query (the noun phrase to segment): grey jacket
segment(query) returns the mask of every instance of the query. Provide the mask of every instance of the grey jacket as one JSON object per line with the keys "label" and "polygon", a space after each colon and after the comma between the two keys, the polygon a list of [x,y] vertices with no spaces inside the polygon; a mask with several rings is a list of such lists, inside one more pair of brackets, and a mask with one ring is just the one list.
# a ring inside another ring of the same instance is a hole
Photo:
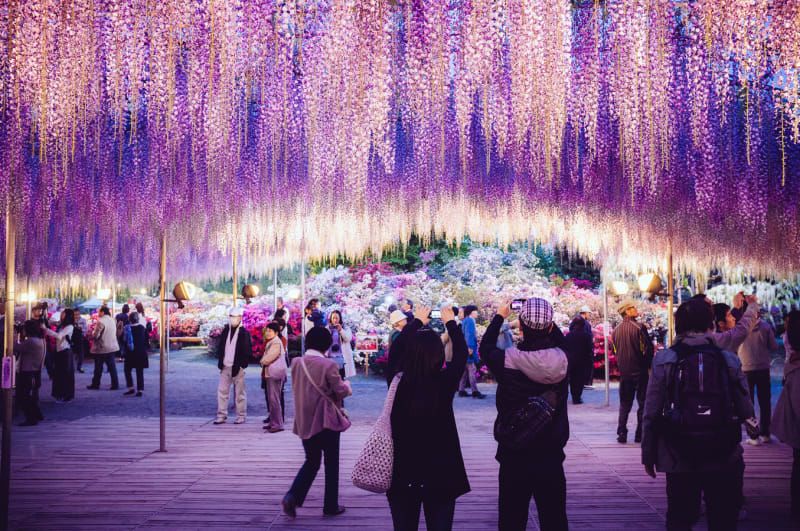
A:
{"label": "grey jacket", "polygon": [[738,352],[742,365],[742,369],[746,372],[760,370],[769,370],[771,363],[772,353],[777,351],[779,347],[776,340],[774,331],[769,323],[760,318],[756,326],[748,336],[739,348]]}
{"label": "grey jacket", "polygon": [[18,358],[18,363],[20,372],[36,372],[41,370],[45,356],[45,345],[42,338],[31,337],[26,339],[22,342],[15,345],[14,350]]}
{"label": "grey jacket", "polygon": [[752,329],[758,317],[760,307],[757,303],[749,304],[746,311],[733,329],[725,332],[710,333],[715,343],[720,349],[736,353],[740,346],[745,340]]}
{"label": "grey jacket", "polygon": [[[666,473],[696,471],[698,469],[681,460],[678,455],[657,432],[656,426],[667,401],[667,386],[677,362],[677,353],[670,348],[658,352],[654,359],[644,407],[642,442],[642,463],[646,465],[655,465],[658,471]],[[743,420],[754,416],[753,404],[750,400],[746,379],[741,369],[741,363],[737,356],[728,351],[723,351],[729,370],[729,377],[732,387],[732,394],[737,416]],[[689,345],[697,345],[706,343],[715,336],[711,332],[702,334],[689,334],[675,339]],[[728,458],[710,464],[700,470],[712,470],[726,464],[731,464],[742,456],[742,445],[737,445]]]}

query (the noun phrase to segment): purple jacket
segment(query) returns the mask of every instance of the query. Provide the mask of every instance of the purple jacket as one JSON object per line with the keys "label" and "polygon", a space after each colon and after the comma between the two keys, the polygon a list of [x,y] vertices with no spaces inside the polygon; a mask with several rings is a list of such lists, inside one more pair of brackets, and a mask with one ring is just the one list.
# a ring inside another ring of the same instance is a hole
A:
{"label": "purple jacket", "polygon": [[[334,403],[341,407],[343,398],[351,394],[351,388],[340,376],[337,364],[316,351],[308,350],[305,356],[292,360],[291,371],[295,411],[293,432],[302,439],[308,439],[326,429],[339,432],[344,431],[350,426],[349,420],[340,413]],[[330,399],[324,397],[309,380],[309,376],[320,390]],[[308,376],[303,367],[304,362],[308,371]]]}

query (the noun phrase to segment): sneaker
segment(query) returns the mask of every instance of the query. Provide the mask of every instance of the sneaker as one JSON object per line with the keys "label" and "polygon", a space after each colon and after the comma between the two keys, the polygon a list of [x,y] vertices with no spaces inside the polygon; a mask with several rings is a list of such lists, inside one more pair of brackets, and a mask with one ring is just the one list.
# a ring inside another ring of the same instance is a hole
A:
{"label": "sneaker", "polygon": [[222,424],[226,422],[226,418],[221,417],[217,417],[213,422],[213,424],[218,425]]}
{"label": "sneaker", "polygon": [[86,388],[90,390],[98,390],[100,389],[99,386],[89,385],[88,384]]}
{"label": "sneaker", "polygon": [[141,397],[143,396],[143,392],[142,391],[138,391],[135,396],[137,397]]}
{"label": "sneaker", "polygon": [[235,421],[234,420],[234,424],[242,424],[246,422],[246,418],[244,417],[237,417]]}
{"label": "sneaker", "polygon": [[486,395],[478,391],[472,393],[472,398],[481,399],[485,399],[486,397]]}
{"label": "sneaker", "polygon": [[134,389],[130,389],[123,393],[124,396],[128,396],[136,394]]}
{"label": "sneaker", "polygon": [[111,385],[110,390],[115,391],[113,390],[118,390],[119,388],[119,386],[112,386]]}
{"label": "sneaker", "polygon": [[641,434],[637,434],[636,436],[635,434],[634,442],[637,443],[641,443],[642,438]]}
{"label": "sneaker", "polygon": [[284,431],[284,428],[265,427],[264,429],[268,432],[271,433],[276,433]]}
{"label": "sneaker", "polygon": [[746,441],[746,443],[752,446],[757,446],[761,445],[761,443],[760,439],[756,438],[757,439],[748,438]]}
{"label": "sneaker", "polygon": [[627,435],[625,434],[619,434],[617,438],[617,442],[621,444],[626,444],[627,442]]}
{"label": "sneaker", "polygon": [[768,444],[772,442],[772,439],[770,435],[763,435],[758,437],[759,441],[763,444]]}
{"label": "sneaker", "polygon": [[585,385],[584,388],[584,390],[594,390],[594,386],[592,385]]}
{"label": "sneaker", "polygon": [[459,397],[467,397],[468,395],[469,394],[465,391],[459,391],[458,394]]}
{"label": "sneaker", "polygon": [[582,399],[572,400],[573,405],[580,405],[584,403],[584,401]]}
{"label": "sneaker", "polygon": [[262,424],[268,424],[270,420],[270,418],[268,415],[264,420],[263,418]]}

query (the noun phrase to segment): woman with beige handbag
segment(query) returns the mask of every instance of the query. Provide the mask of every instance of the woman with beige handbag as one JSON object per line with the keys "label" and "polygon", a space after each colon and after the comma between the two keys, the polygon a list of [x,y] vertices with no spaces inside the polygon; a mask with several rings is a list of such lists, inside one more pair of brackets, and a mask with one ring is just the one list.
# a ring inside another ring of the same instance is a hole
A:
{"label": "woman with beige handbag", "polygon": [[270,322],[263,333],[267,342],[264,353],[259,361],[262,368],[262,382],[265,392],[269,421],[263,428],[270,433],[276,433],[284,430],[283,424],[284,414],[282,409],[281,396],[282,389],[287,376],[287,369],[284,352],[283,344],[280,337],[281,327],[278,322]]}

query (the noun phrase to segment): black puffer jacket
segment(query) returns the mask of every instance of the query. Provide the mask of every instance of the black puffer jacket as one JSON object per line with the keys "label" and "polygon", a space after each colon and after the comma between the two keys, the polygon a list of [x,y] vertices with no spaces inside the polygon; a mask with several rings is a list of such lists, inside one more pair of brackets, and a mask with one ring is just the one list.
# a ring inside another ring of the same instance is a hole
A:
{"label": "black puffer jacket", "polygon": [[[497,314],[483,336],[479,349],[480,357],[488,366],[498,383],[496,402],[498,413],[502,414],[525,403],[529,397],[539,395],[549,390],[554,390],[558,396],[553,422],[543,430],[531,447],[520,450],[512,450],[499,444],[496,456],[497,460],[526,459],[531,456],[554,455],[561,454],[569,436],[569,425],[567,413],[567,396],[568,382],[566,377],[567,359],[564,350],[564,337],[558,327],[553,327],[552,333],[535,342],[529,343],[522,342],[514,349],[503,350],[496,348],[497,338],[504,319]],[[537,381],[531,379],[532,374]]]}

